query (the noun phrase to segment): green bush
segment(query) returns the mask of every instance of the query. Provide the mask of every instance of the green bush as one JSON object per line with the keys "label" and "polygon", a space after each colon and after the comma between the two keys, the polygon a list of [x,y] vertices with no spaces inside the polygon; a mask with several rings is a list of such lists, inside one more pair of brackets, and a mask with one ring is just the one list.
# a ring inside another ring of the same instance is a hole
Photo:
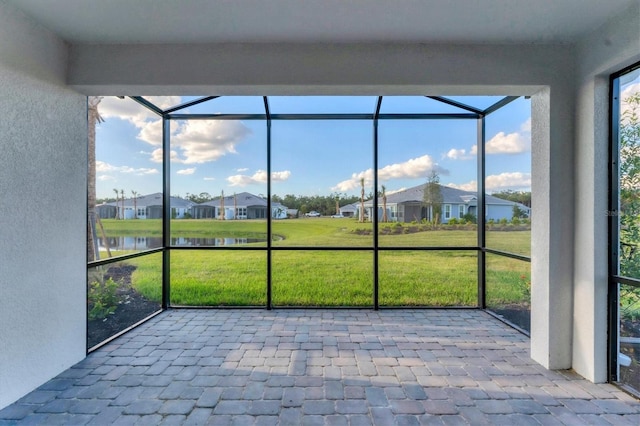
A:
{"label": "green bush", "polygon": [[531,297],[531,282],[530,278],[526,275],[522,274],[518,282],[518,287],[520,290],[524,298],[527,302],[529,302]]}
{"label": "green bush", "polygon": [[88,296],[88,316],[89,320],[103,319],[108,315],[113,314],[117,308],[118,302],[117,292],[118,284],[111,277],[102,283],[98,281],[94,281],[89,285]]}
{"label": "green bush", "polygon": [[640,288],[634,288],[630,286],[621,286],[619,295],[620,311],[621,320],[636,321],[640,320]]}
{"label": "green bush", "polygon": [[455,218],[451,218],[450,220],[449,218],[448,224],[451,225],[456,225],[458,224],[458,220]]}
{"label": "green bush", "polygon": [[502,225],[507,225],[508,223],[507,219],[505,218],[503,218],[499,220],[499,224]]}
{"label": "green bush", "polygon": [[512,224],[515,225],[519,225],[521,224],[521,220],[518,217],[514,216],[511,221]]}
{"label": "green bush", "polygon": [[471,213],[466,213],[463,217],[466,223],[471,224],[475,224],[477,223],[477,219],[475,215]]}

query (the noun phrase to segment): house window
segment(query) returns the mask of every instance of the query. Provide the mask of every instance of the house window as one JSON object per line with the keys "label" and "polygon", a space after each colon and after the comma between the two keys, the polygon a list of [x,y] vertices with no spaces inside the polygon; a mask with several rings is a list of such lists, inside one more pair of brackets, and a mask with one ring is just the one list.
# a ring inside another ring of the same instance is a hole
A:
{"label": "house window", "polygon": [[465,206],[463,205],[459,205],[458,208],[458,218],[462,219],[464,217],[465,211]]}
{"label": "house window", "polygon": [[447,220],[451,218],[451,205],[447,204],[443,207],[445,207],[445,219]]}

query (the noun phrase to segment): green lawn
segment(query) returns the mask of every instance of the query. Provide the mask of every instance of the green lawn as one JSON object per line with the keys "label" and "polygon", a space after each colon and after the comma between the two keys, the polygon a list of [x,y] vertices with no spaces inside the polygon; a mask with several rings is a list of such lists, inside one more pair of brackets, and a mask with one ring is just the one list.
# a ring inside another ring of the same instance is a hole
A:
{"label": "green lawn", "polygon": [[[373,240],[371,223],[362,224],[352,219],[307,218],[271,222],[275,247],[353,247],[355,250],[277,250],[272,252],[272,301],[274,306],[371,306],[373,302]],[[450,251],[381,250],[379,254],[379,302],[381,306],[475,306],[477,302],[477,255],[476,251]],[[171,250],[171,303],[175,305],[208,306],[264,306],[266,302],[267,252],[260,250]],[[529,263],[493,255],[487,261],[487,295],[492,304],[519,303],[528,296],[522,283],[530,282]],[[172,237],[209,237],[266,238],[266,221],[173,220]],[[403,225],[400,232],[379,236],[380,247],[476,246],[476,229],[458,230],[431,230],[419,232],[407,231],[410,225]],[[149,298],[159,301],[161,296],[161,256],[157,254],[125,261],[136,266],[132,279],[133,286]],[[107,236],[161,236],[161,222],[157,220],[122,221],[102,220]],[[529,254],[530,231],[502,231],[492,233],[492,240],[500,249]],[[263,247],[267,243],[253,243],[246,246]]]}

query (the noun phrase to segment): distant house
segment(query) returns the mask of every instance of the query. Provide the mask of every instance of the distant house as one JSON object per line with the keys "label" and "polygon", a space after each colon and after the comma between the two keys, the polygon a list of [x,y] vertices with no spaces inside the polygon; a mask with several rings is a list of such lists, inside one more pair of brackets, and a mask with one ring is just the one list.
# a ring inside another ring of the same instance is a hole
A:
{"label": "distant house", "polygon": [[[433,220],[433,209],[424,204],[424,192],[425,184],[387,195],[386,207],[388,220],[394,222],[406,222],[419,221],[423,219]],[[477,193],[440,185],[442,200],[440,223],[447,223],[453,218],[463,218],[467,213],[477,217]],[[513,206],[515,205],[529,217],[530,208],[519,203],[498,198],[487,194],[485,198],[485,216],[486,220],[492,219],[497,221],[503,218],[510,221],[513,215]],[[364,204],[366,217],[372,218],[373,200],[368,200]],[[381,196],[378,200],[378,217],[382,218],[383,201]],[[356,204],[357,209],[360,205]]]}
{"label": "distant house", "polygon": [[[267,216],[267,200],[261,197],[256,196],[247,192],[243,192],[229,196],[225,196],[223,200],[221,198],[192,206],[191,211],[192,217],[196,219],[210,218],[214,218],[218,219],[222,217],[222,209],[224,209],[224,218],[228,220],[237,219],[265,219]],[[286,219],[288,208],[279,203],[271,203],[272,219]]]}
{"label": "distant house", "polygon": [[339,208],[340,213],[345,217],[355,217],[356,213],[358,209],[357,204],[349,204]]}
{"label": "distant house", "polygon": [[[161,219],[163,212],[163,197],[162,193],[153,193],[153,194],[137,196],[134,200],[133,196],[124,200],[124,211],[122,199],[116,202],[104,203],[96,206],[96,211],[100,218],[105,219],[117,218],[126,219]],[[190,210],[194,203],[188,200],[178,197],[170,196],[171,212],[171,217],[180,219],[184,218],[186,214],[190,214]]]}

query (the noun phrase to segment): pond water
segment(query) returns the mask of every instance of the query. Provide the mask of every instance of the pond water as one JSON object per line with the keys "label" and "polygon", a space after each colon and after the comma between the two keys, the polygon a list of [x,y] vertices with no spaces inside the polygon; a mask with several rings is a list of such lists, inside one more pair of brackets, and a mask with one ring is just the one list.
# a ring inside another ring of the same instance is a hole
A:
{"label": "pond water", "polygon": [[[225,237],[195,238],[178,237],[169,239],[172,246],[227,246],[240,245],[252,243],[266,243],[267,238],[247,238]],[[163,242],[161,237],[119,236],[121,237],[111,237],[107,238],[108,247],[112,250],[116,251],[121,250],[133,251],[150,249],[162,247]],[[98,238],[98,245],[101,250],[106,250],[107,246],[103,238]]]}

